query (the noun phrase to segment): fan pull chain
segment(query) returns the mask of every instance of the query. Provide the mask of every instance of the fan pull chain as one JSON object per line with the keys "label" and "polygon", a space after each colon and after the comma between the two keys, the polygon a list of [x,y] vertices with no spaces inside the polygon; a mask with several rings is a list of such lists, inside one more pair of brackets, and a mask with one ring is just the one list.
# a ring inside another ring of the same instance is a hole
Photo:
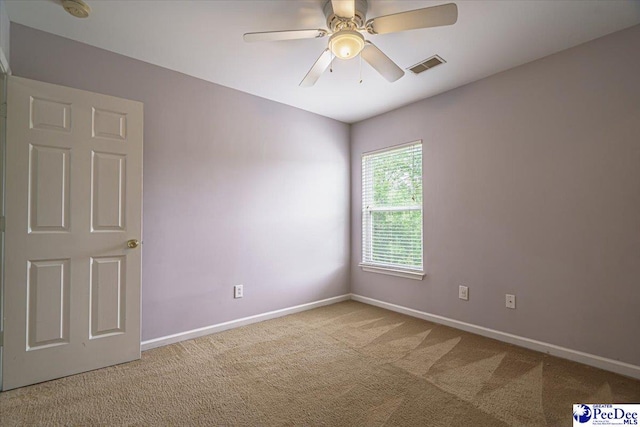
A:
{"label": "fan pull chain", "polygon": [[360,51],[359,56],[359,84],[362,84],[363,81],[362,76],[362,54]]}

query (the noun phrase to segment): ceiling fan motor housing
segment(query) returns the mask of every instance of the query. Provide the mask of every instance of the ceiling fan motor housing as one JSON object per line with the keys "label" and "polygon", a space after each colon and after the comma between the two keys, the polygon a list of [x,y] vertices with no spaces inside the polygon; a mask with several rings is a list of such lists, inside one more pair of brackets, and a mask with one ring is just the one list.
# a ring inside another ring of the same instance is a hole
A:
{"label": "ceiling fan motor housing", "polygon": [[[338,30],[340,26],[345,20],[339,17],[334,13],[331,0],[327,0],[323,8],[324,15],[325,15],[328,28],[333,32]],[[368,6],[367,0],[355,0],[355,15],[353,19],[353,22],[357,28],[364,28]]]}

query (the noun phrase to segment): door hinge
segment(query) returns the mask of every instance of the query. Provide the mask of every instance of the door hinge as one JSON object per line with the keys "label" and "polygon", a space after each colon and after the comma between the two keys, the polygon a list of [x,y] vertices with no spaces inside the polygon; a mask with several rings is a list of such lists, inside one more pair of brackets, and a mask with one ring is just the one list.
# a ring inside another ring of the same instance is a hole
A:
{"label": "door hinge", "polygon": [[5,232],[5,218],[6,217],[2,216],[0,218],[0,232]]}
{"label": "door hinge", "polygon": [[5,103],[1,104],[0,105],[0,117],[8,118],[7,117],[7,104]]}
{"label": "door hinge", "polygon": [[0,347],[4,346],[3,345],[3,331],[0,331]]}

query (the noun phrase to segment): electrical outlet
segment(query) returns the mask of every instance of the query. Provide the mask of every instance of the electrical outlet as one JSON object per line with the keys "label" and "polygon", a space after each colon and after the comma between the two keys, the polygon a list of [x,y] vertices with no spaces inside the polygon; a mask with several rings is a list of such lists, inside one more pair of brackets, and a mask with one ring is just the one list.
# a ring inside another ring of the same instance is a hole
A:
{"label": "electrical outlet", "polygon": [[506,306],[507,308],[514,309],[516,308],[516,299],[515,295],[510,294],[506,294],[506,300],[505,298]]}
{"label": "electrical outlet", "polygon": [[234,297],[235,299],[242,298],[243,296],[243,285],[241,284],[234,286]]}
{"label": "electrical outlet", "polygon": [[459,299],[466,300],[470,299],[469,298],[469,291],[467,286],[461,286],[463,285],[459,286]]}

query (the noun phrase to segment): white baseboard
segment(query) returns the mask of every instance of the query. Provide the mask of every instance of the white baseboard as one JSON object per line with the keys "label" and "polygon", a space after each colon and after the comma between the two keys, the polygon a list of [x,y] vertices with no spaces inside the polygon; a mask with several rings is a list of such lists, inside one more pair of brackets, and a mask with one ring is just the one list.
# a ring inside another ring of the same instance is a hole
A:
{"label": "white baseboard", "polygon": [[630,377],[640,379],[640,366],[630,364],[579,351],[495,330],[425,312],[354,294],[351,294],[351,299],[360,302],[436,323],[441,324],[472,333],[548,354]]}
{"label": "white baseboard", "polygon": [[243,326],[296,313],[331,304],[351,299],[360,302],[436,323],[441,324],[472,333],[577,362],[630,377],[640,379],[640,366],[634,365],[619,361],[523,337],[429,313],[355,294],[346,294],[335,297],[247,317],[145,341],[141,342],[141,350],[143,351]]}
{"label": "white baseboard", "polygon": [[343,301],[349,300],[351,296],[350,294],[343,295],[300,305],[264,313],[205,327],[144,341],[141,344],[141,350],[143,351],[179,342],[196,338],[215,333],[259,322],[288,315]]}

